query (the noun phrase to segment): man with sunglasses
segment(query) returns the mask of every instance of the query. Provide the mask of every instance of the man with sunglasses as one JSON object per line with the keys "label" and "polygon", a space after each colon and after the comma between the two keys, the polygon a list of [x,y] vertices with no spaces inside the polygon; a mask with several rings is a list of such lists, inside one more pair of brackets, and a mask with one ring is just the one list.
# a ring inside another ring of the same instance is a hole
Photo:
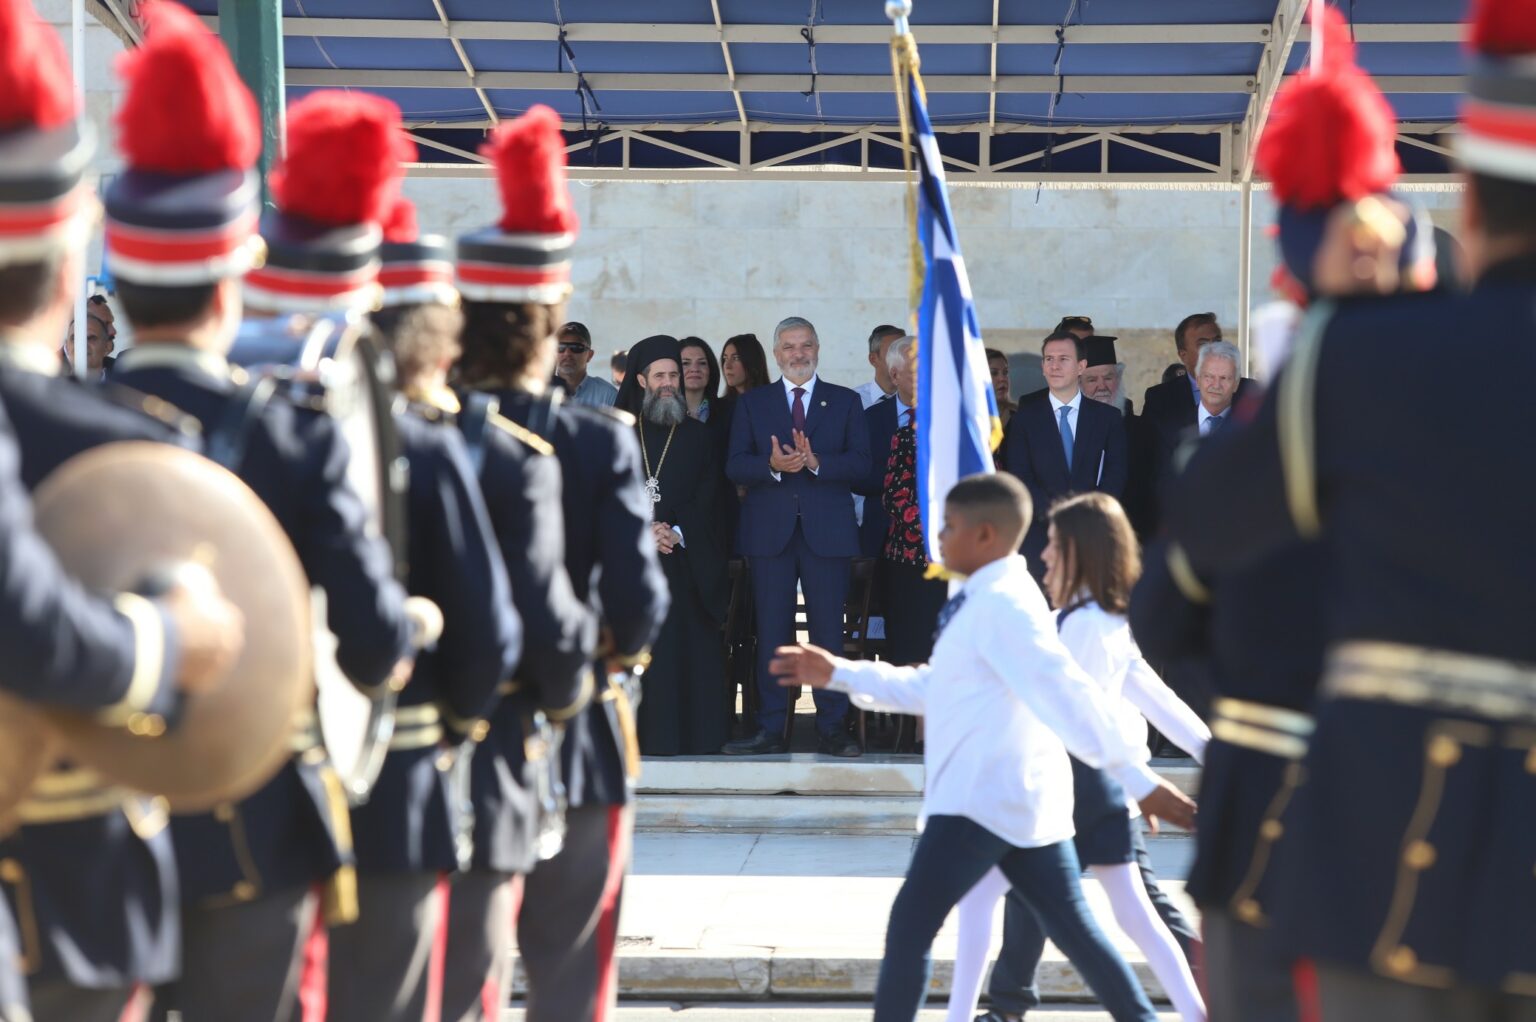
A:
{"label": "man with sunglasses", "polygon": [[581,322],[571,321],[562,325],[557,335],[558,345],[555,381],[564,388],[569,399],[577,404],[595,407],[613,407],[619,391],[606,380],[590,375],[587,370],[594,353],[589,329]]}

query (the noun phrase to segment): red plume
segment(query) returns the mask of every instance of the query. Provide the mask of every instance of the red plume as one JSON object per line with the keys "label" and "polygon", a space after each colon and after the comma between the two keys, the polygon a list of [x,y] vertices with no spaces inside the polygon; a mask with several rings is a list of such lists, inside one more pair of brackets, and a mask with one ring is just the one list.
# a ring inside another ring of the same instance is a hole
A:
{"label": "red plume", "polygon": [[73,119],[77,111],[74,89],[67,59],[57,33],[39,18],[27,0],[0,0],[0,129],[29,126],[46,129],[57,127]]}
{"label": "red plume", "polygon": [[1373,80],[1353,63],[1354,48],[1342,15],[1326,6],[1321,31],[1324,37],[1323,67],[1287,80],[1276,97],[1255,154],[1256,168],[1272,182],[1277,200],[1296,209],[1326,208],[1345,200],[1355,200],[1390,187],[1402,169],[1395,150],[1396,116]]}
{"label": "red plume", "polygon": [[1516,56],[1536,54],[1536,0],[1477,0],[1470,18],[1468,44],[1475,51],[1494,56]]}
{"label": "red plume", "polygon": [[1312,31],[1315,38],[1320,32],[1323,42],[1323,57],[1321,71],[1337,71],[1347,68],[1356,68],[1356,48],[1349,23],[1339,9],[1324,3],[1323,8],[1322,26],[1313,25]]}
{"label": "red plume", "polygon": [[416,146],[403,133],[399,106],[374,94],[319,90],[293,103],[288,109],[286,158],[272,171],[270,183],[277,204],[284,212],[324,224],[343,225],[382,221],[396,197],[403,171],[400,163],[414,159]]}
{"label": "red plume", "polygon": [[242,170],[254,166],[261,154],[261,124],[255,101],[239,77],[221,42],[187,8],[164,0],[156,0],[143,10],[148,32],[144,44],[119,56],[117,66],[128,92],[116,117],[119,145],[129,165],[136,169],[176,174],[208,173],[228,169]]}
{"label": "red plume", "polygon": [[562,234],[576,232],[578,219],[572,206],[565,175],[566,153],[558,114],[547,105],[535,105],[518,119],[501,124],[480,151],[492,159],[496,169],[503,206],[503,216],[499,224],[502,230],[511,233]]}
{"label": "red plume", "polygon": [[408,243],[418,241],[420,233],[415,205],[407,198],[400,196],[394,202],[383,223],[383,237],[385,242],[400,243]]}

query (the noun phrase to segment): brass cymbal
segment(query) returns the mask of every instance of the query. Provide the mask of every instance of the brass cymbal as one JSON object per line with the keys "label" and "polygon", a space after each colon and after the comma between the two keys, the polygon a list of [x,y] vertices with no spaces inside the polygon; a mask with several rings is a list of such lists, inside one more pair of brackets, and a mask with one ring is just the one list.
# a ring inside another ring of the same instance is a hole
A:
{"label": "brass cymbal", "polygon": [[69,460],[46,479],[33,496],[39,531],[53,547],[67,571],[90,588],[107,593],[138,590],[149,580],[191,561],[210,571],[225,595],[244,615],[245,647],[229,673],[209,691],[186,696],[177,726],[154,738],[155,722],[140,720],[139,733],[105,724],[89,714],[52,708],[41,711],[58,732],[61,752],[118,784],[166,797],[177,812],[201,811],[251,793],[273,775],[289,755],[294,721],[314,700],[308,582],[293,547],[273,515],[239,478],[198,454],[167,445],[125,441],[99,447]]}

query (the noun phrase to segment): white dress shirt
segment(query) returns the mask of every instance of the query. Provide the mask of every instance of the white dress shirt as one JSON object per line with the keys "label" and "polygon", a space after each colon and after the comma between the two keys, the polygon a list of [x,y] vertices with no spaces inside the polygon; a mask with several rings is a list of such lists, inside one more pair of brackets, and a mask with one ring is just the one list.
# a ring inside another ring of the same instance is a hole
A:
{"label": "white dress shirt", "polygon": [[[1095,602],[1091,601],[1060,619],[1059,636],[1080,667],[1099,685],[1111,704],[1125,744],[1137,751],[1140,762],[1149,760],[1147,726],[1148,722],[1202,764],[1205,747],[1210,738],[1209,728],[1163,681],[1144,660],[1132,636],[1126,616],[1105,611]],[[1128,799],[1133,818],[1141,813],[1134,799]]]}
{"label": "white dress shirt", "polygon": [[876,380],[872,379],[854,389],[860,397],[863,408],[868,409],[887,395]]}
{"label": "white dress shirt", "polygon": [[1059,431],[1060,425],[1060,409],[1066,407],[1070,409],[1067,416],[1067,420],[1075,438],[1079,428],[1079,413],[1083,398],[1083,394],[1080,388],[1070,402],[1062,402],[1052,393],[1048,394],[1052,411],[1052,417]]}
{"label": "white dress shirt", "polygon": [[923,815],[954,815],[967,817],[1018,848],[1041,847],[1073,837],[1073,785],[1067,749],[1085,763],[1106,769],[1133,797],[1145,797],[1160,783],[1140,754],[1123,740],[1112,706],[1099,686],[1076,664],[1056,633],[1053,617],[1022,556],[1014,554],[985,566],[964,583],[965,600],[938,639],[929,665],[897,668],[880,662],[838,660],[830,687],[847,693],[861,709],[922,715],[926,718],[925,747],[926,788]]}
{"label": "white dress shirt", "polygon": [[[795,384],[786,377],[781,377],[792,422],[795,397],[793,390],[797,387],[803,388],[804,393],[802,398],[803,408],[808,419],[809,418],[812,397],[817,381],[817,377],[814,373],[811,378],[803,384]],[[793,437],[780,437],[778,442],[782,445],[793,446]],[[772,478],[776,481],[782,481],[782,474],[776,471],[771,471]],[[807,466],[806,470],[815,475],[819,475],[819,468],[811,468]]]}
{"label": "white dress shirt", "polygon": [[1204,436],[1209,434],[1211,427],[1211,420],[1228,418],[1231,412],[1230,404],[1220,415],[1214,415],[1210,413],[1202,402],[1198,408],[1198,419],[1199,435]]}

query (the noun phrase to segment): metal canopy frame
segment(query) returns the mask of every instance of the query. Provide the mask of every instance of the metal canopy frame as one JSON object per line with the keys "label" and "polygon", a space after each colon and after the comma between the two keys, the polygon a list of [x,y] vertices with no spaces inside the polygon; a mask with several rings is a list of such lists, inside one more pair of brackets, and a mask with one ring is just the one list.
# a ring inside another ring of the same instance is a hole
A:
{"label": "metal canopy frame", "polygon": [[[323,13],[356,10],[360,16],[282,17],[282,36],[320,47],[333,39],[379,41],[378,52],[447,41],[458,67],[429,59],[427,67],[347,66],[325,57],[324,66],[288,66],[287,86],[374,89],[401,98],[441,89],[451,112],[423,102],[406,118],[423,158],[410,172],[437,175],[485,173],[477,136],[523,106],[546,97],[626,95],[627,116],[596,113],[578,120],[565,105],[572,176],[588,180],[868,180],[899,177],[901,144],[896,124],[846,114],[866,97],[891,93],[888,74],[843,73],[832,59],[798,74],[743,72],[741,47],[882,47],[891,37],[877,0],[858,0],[870,10],[867,24],[739,23],[728,19],[733,0],[700,0],[696,20],[680,23],[642,20],[659,14],[637,4],[635,22],[613,5],[587,8],[610,19],[565,23],[554,5],[516,5],[517,20],[455,20],[455,0],[417,0],[418,17],[373,17],[374,6],[361,0],[332,0]],[[1308,0],[1276,0],[1268,23],[1006,24],[1004,0],[990,0],[964,24],[916,24],[913,29],[925,54],[956,46],[986,48],[985,73],[925,73],[930,96],[974,97],[986,114],[935,120],[947,167],[956,183],[1081,185],[1113,184],[1246,189],[1252,187],[1254,150],[1276,93],[1311,34],[1302,20]],[[1258,57],[1251,73],[1008,73],[1000,69],[1010,46],[1149,48],[1257,47]],[[1462,75],[1383,73],[1375,78],[1388,97],[1421,98],[1415,112],[1440,114],[1432,124],[1404,119],[1397,134],[1408,183],[1448,184],[1452,133],[1448,104],[1435,101],[1463,90]],[[659,49],[655,67],[576,71],[575,63],[513,62],[477,66],[470,50],[505,43],[579,47],[588,43],[695,47],[717,54],[724,73],[671,65]],[[1156,96],[1183,97],[1183,103],[1216,103],[1227,96],[1242,114],[1093,123],[1077,115],[1051,116],[999,111],[1003,97],[1060,96],[1132,98],[1155,119]],[[1404,20],[1356,21],[1352,31],[1363,47],[1448,47],[1460,41],[1462,0],[1420,0],[1406,7],[1377,0],[1376,14]],[[668,109],[665,97],[708,95],[717,105],[728,96],[731,115],[701,120],[643,114],[655,94],[657,112]],[[840,117],[774,116],[772,98],[797,94],[843,98]],[[132,45],[139,38],[131,0],[86,0],[95,15]],[[183,0],[217,26],[216,0]],[[1412,61],[1386,60],[1387,71],[1414,70]],[[846,21],[853,0],[844,0],[837,15]],[[472,91],[478,115],[462,106]]]}

